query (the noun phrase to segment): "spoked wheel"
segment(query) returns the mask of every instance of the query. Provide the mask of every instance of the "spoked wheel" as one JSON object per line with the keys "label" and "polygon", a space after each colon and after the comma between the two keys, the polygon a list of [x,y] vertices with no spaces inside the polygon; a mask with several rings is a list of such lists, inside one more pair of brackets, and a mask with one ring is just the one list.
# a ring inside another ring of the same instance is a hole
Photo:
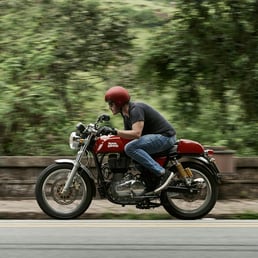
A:
{"label": "spoked wheel", "polygon": [[43,170],[39,177],[37,181],[35,190],[36,196],[37,201],[42,210],[48,215],[54,218],[61,219],[70,219],[75,218],[79,216],[86,211],[92,201],[93,193],[92,189],[91,180],[86,173],[78,173],[75,178],[71,186],[67,192],[63,193],[63,189],[68,176],[72,169],[72,164],[53,164]]}
{"label": "spoked wheel", "polygon": [[[191,170],[193,175],[190,186],[188,186],[191,191],[183,192],[173,192],[166,190],[161,193],[161,202],[166,211],[173,216],[180,219],[197,219],[201,218],[210,212],[211,209],[215,206],[218,194],[218,189],[217,182],[206,168],[197,164],[192,163],[190,164],[183,164],[184,167],[189,167]],[[184,180],[179,178],[175,177],[171,183],[173,186],[182,187],[186,187]]]}

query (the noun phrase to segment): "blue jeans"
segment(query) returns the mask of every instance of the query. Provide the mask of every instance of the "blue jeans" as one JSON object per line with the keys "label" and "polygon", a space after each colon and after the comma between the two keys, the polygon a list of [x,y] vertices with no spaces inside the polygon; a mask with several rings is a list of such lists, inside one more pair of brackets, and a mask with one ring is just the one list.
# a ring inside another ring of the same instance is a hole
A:
{"label": "blue jeans", "polygon": [[149,135],[145,135],[126,144],[125,149],[126,154],[141,165],[146,168],[150,171],[159,176],[164,173],[164,168],[149,155],[164,151],[170,148],[175,144],[176,140],[176,136],[171,137],[167,137],[159,134],[147,134]]}

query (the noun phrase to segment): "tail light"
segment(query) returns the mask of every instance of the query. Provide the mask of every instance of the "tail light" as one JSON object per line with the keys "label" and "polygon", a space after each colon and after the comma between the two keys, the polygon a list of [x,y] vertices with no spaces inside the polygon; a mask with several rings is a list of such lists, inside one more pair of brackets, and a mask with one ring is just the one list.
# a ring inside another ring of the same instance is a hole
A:
{"label": "tail light", "polygon": [[206,149],[205,152],[206,155],[210,157],[212,157],[214,154],[214,150],[210,149]]}

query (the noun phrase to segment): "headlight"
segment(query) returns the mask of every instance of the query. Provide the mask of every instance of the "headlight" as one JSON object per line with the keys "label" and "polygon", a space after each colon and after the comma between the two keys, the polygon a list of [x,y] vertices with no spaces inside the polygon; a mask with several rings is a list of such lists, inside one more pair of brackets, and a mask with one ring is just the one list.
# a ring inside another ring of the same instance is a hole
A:
{"label": "headlight", "polygon": [[75,150],[79,149],[80,143],[80,137],[75,133],[77,132],[72,132],[70,135],[69,140],[69,144],[71,149]]}

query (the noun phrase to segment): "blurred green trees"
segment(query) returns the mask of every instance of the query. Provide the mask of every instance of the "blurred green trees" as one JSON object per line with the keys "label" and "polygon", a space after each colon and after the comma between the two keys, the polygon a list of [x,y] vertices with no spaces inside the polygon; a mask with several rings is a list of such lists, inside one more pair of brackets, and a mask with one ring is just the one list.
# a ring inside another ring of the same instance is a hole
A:
{"label": "blurred green trees", "polygon": [[[202,85],[211,90],[213,98],[218,100],[223,110],[227,109],[227,96],[230,91],[239,96],[241,106],[247,119],[257,119],[258,115],[254,110],[258,110],[258,82],[257,78],[258,56],[256,55],[258,48],[258,1],[253,0],[243,1],[195,1],[177,0],[178,7],[171,22],[162,27],[157,34],[152,40],[152,47],[148,51],[144,67],[144,71],[152,74],[156,74],[159,78],[167,82],[171,80],[175,87],[179,88],[178,95],[185,100],[192,101],[194,114],[199,102],[199,92]],[[161,83],[158,87],[164,87]],[[146,64],[150,69],[146,69]]]}
{"label": "blurred green trees", "polygon": [[[240,151],[246,148],[253,149],[254,153],[258,153],[258,134],[256,129],[258,124],[258,79],[257,75],[258,61],[257,53],[258,49],[258,1],[254,0],[235,1],[225,0],[212,1],[208,0],[196,1],[176,0],[176,10],[170,22],[160,28],[151,40],[151,46],[146,52],[142,66],[141,74],[149,79],[151,74],[158,90],[167,90],[172,88],[176,96],[175,105],[171,107],[171,111],[177,109],[179,115],[178,120],[184,116],[187,120],[187,124],[197,125],[203,134],[199,139],[207,138],[210,131],[210,138],[214,138],[213,133],[219,139],[223,139],[222,143]],[[214,108],[215,112],[207,111]]]}
{"label": "blurred green trees", "polygon": [[94,101],[95,85],[85,78],[90,77],[105,78],[105,69],[113,65],[120,65],[129,59],[130,38],[127,32],[128,22],[114,12],[107,12],[99,8],[98,4],[94,1],[18,1],[1,1],[0,6],[1,13],[0,68],[0,88],[1,92],[0,101],[0,127],[1,131],[0,140],[0,152],[6,155],[35,154],[56,153],[60,152],[59,146],[67,142],[67,123],[73,123],[80,115],[86,102]]}
{"label": "blurred green trees", "polygon": [[177,128],[179,138],[190,138],[208,145],[223,145],[236,150],[238,154],[258,155],[258,101],[258,59],[257,55],[258,41],[258,3],[254,0],[210,0],[188,1],[184,0],[164,1],[153,0],[127,1],[103,0],[104,1],[72,0],[1,0],[0,8],[0,155],[41,155],[52,154],[56,155],[69,154],[67,143],[68,135],[78,121],[91,122],[102,112],[107,112],[103,97],[104,92],[110,85],[119,84],[129,87],[134,99],[146,101],[158,108],[173,124]]}

